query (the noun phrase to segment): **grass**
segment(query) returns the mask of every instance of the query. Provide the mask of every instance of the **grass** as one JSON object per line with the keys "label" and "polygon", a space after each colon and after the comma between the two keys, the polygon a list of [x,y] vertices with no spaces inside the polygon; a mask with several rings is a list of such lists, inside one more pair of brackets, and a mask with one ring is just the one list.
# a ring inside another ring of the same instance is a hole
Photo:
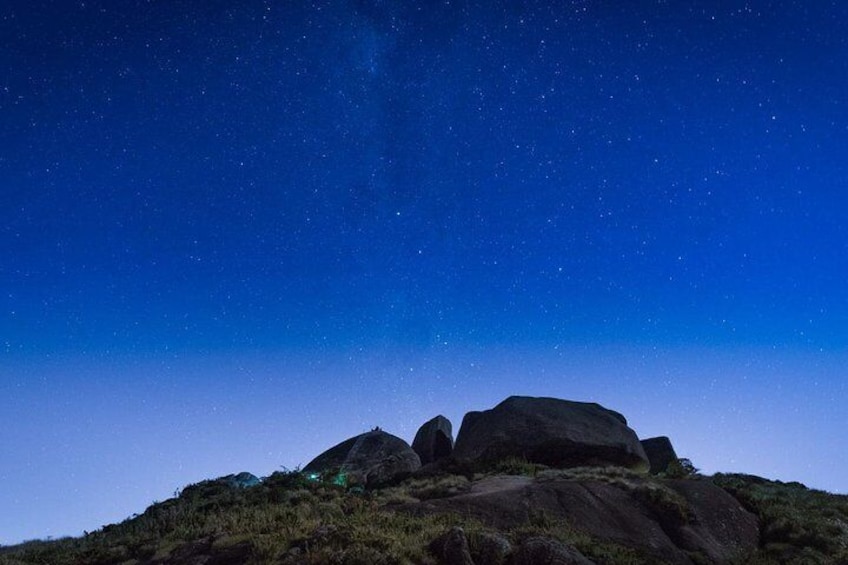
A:
{"label": "grass", "polygon": [[542,471],[537,477],[541,480],[550,480],[561,479],[585,482],[601,482],[615,486],[630,493],[645,504],[654,514],[657,519],[666,524],[677,526],[686,524],[691,519],[691,511],[688,503],[684,497],[664,484],[663,480],[621,467],[609,466],[607,467],[580,467],[568,469]]}
{"label": "grass", "polygon": [[385,504],[418,502],[424,500],[428,500],[453,496],[469,491],[472,483],[466,476],[445,474],[421,478],[409,478],[398,486],[385,488],[374,492],[375,499]]}
{"label": "grass", "polygon": [[[200,483],[185,488],[177,497],[151,506],[142,514],[79,538],[25,544],[14,548],[14,553],[0,556],[0,564],[101,565],[121,563],[127,565],[152,558],[163,559],[174,556],[192,544],[205,544],[202,551],[208,554],[239,549],[248,563],[281,562],[288,556],[306,558],[308,563],[379,564],[406,564],[437,565],[428,548],[429,543],[455,524],[463,526],[472,549],[478,549],[486,535],[496,535],[474,520],[454,515],[416,515],[392,511],[392,505],[453,496],[470,490],[471,482],[467,476],[447,473],[409,479],[397,485],[359,494],[334,484],[312,480],[298,472],[274,473],[259,485],[247,488],[232,488],[224,478]],[[615,563],[648,563],[631,550],[608,543],[600,543],[566,524],[538,514],[522,527],[500,534],[513,544],[532,536],[550,537],[572,545],[600,562]],[[510,460],[496,465],[487,475],[504,473],[537,475],[545,469],[520,460]],[[619,471],[606,471],[611,477]]]}
{"label": "grass", "polygon": [[[281,560],[290,551],[309,547],[309,561],[317,563],[432,563],[432,558],[427,551],[427,544],[453,523],[451,517],[437,516],[414,517],[386,510],[378,497],[368,494],[352,494],[337,486],[308,480],[298,472],[280,472],[268,477],[261,485],[242,489],[227,487],[222,480],[208,481],[187,487],[178,497],[152,505],[142,514],[115,525],[107,526],[84,537],[23,544],[0,554],[1,564],[111,564],[166,557],[190,543],[205,543],[205,551],[218,552],[241,545],[250,564]],[[431,485],[413,484],[408,487],[419,494],[450,487],[451,481],[442,480]],[[324,539],[312,539],[321,526],[331,526],[334,534]]]}
{"label": "grass", "polygon": [[544,512],[534,512],[528,523],[509,532],[511,538],[517,543],[532,537],[541,537],[553,539],[564,543],[578,550],[585,556],[600,564],[631,565],[649,565],[657,563],[654,558],[644,555],[634,549],[613,543],[599,540],[577,529],[566,521],[553,519]]}
{"label": "grass", "polygon": [[798,482],[785,483],[742,474],[715,474],[711,480],[738,499],[744,507],[759,518],[761,536],[759,553],[751,560],[753,564],[780,563],[814,564],[848,563],[848,496],[832,494],[807,488]]}
{"label": "grass", "polygon": [[[261,484],[237,489],[225,477],[188,486],[174,498],[151,505],[144,513],[79,538],[29,542],[11,547],[0,547],[0,565],[132,565],[154,559],[172,559],[180,555],[231,556],[230,561],[256,564],[298,559],[303,563],[373,564],[380,565],[408,564],[437,565],[427,546],[453,525],[463,526],[472,551],[479,551],[493,535],[515,546],[530,537],[547,537],[569,544],[597,563],[634,564],[651,563],[651,559],[630,548],[594,538],[577,528],[542,511],[531,512],[529,521],[506,532],[491,532],[474,520],[456,515],[418,515],[392,510],[396,504],[450,497],[470,491],[471,481],[466,474],[445,473],[410,478],[394,486],[364,491],[313,480],[296,471],[282,471],[265,478]],[[748,563],[758,565],[773,563],[798,563],[835,564],[848,562],[848,498],[808,489],[797,483],[782,483],[744,475],[719,474],[709,479],[730,493],[760,519],[761,547]],[[685,499],[667,486],[666,480],[617,467],[586,467],[555,470],[517,460],[507,460],[474,475],[485,476],[508,473],[533,476],[538,481],[563,480],[604,482],[626,491],[643,502],[651,512],[679,527],[692,518]]]}

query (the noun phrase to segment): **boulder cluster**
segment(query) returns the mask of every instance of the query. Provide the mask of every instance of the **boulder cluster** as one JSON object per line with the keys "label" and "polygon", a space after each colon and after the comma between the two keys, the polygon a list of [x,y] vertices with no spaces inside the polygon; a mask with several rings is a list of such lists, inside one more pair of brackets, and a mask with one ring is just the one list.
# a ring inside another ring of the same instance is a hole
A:
{"label": "boulder cluster", "polygon": [[304,472],[344,484],[371,487],[397,481],[427,466],[436,466],[448,460],[462,464],[490,463],[513,458],[557,468],[596,466],[618,466],[638,471],[663,472],[677,457],[669,439],[662,437],[640,440],[621,414],[594,403],[579,402],[550,398],[511,396],[490,410],[470,412],[465,415],[455,442],[450,421],[440,414],[421,426],[411,446],[402,439],[377,428],[344,441],[324,452],[305,466]]}
{"label": "boulder cluster", "polygon": [[[640,552],[652,563],[739,563],[756,550],[759,537],[757,518],[720,487],[707,480],[686,480],[688,460],[679,460],[668,437],[639,439],[623,415],[597,404],[549,398],[511,396],[491,409],[466,413],[454,443],[451,422],[440,414],[421,426],[411,444],[378,428],[347,440],[324,452],[305,467],[306,473],[353,488],[370,488],[396,483],[409,476],[443,478],[447,475],[466,477],[466,487],[394,506],[394,510],[416,515],[465,516],[486,527],[482,530],[452,527],[430,543],[429,550],[441,565],[508,565],[573,564],[590,565],[595,562],[562,540],[547,536],[544,526],[537,529],[538,536],[511,538],[503,534],[534,524],[567,524],[598,543]],[[518,469],[533,468],[529,474],[487,473],[493,469]],[[623,554],[602,562],[632,562]]]}
{"label": "boulder cluster", "polygon": [[840,563],[845,544],[831,523],[843,503],[835,498],[820,517],[819,498],[809,511],[817,530],[778,514],[779,521],[761,523],[736,494],[741,485],[764,484],[766,479],[736,475],[715,479],[696,474],[688,461],[678,458],[667,436],[640,440],[621,414],[594,403],[512,396],[491,409],[466,413],[455,441],[450,420],[437,415],[419,428],[411,444],[378,428],[350,438],[323,452],[299,472],[277,472],[262,479],[244,471],[187,486],[173,499],[155,504],[141,515],[77,540],[22,545],[21,552],[35,551],[33,559],[7,560],[5,548],[0,548],[0,563],[136,563],[140,565],[185,565],[272,562],[280,565],[422,563],[445,565],[591,565],[605,563],[661,563],[677,565],[788,562],[784,559],[759,560],[770,538],[781,556],[803,556],[805,563]]}

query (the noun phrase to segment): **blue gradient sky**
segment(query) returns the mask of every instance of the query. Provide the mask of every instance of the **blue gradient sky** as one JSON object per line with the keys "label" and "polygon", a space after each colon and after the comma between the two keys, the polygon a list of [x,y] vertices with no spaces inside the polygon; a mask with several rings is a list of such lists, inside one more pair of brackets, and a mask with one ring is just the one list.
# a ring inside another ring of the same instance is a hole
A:
{"label": "blue gradient sky", "polygon": [[842,27],[848,6],[826,2],[653,2],[623,10],[610,2],[426,3],[410,6],[365,0],[310,2],[11,1],[0,7],[0,443],[0,543],[79,533],[128,516],[190,482],[246,469],[260,475],[305,463],[321,450],[376,425],[410,440],[420,423],[442,412],[458,426],[465,411],[489,407],[511,394],[546,395],[601,403],[625,414],[640,437],[665,434],[704,471],[738,470],[848,493],[845,370],[848,353],[848,235],[845,222],[848,151],[848,48]]}

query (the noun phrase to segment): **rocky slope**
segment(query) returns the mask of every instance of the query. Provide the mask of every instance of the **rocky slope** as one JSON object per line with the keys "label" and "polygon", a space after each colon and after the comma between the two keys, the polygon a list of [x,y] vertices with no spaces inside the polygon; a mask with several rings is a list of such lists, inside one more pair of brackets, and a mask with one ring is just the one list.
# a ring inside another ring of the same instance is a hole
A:
{"label": "rocky slope", "polygon": [[246,563],[323,564],[531,565],[535,564],[848,563],[848,497],[810,490],[797,483],[782,483],[745,475],[700,476],[686,460],[678,460],[668,438],[640,442],[621,415],[597,405],[548,399],[513,397],[491,410],[466,416],[454,450],[449,422],[438,416],[423,426],[415,444],[425,461],[401,439],[376,429],[343,442],[315,458],[304,471],[277,472],[261,480],[246,472],[188,486],[177,497],[151,506],[142,514],[81,537],[0,548],[0,564],[217,565]]}

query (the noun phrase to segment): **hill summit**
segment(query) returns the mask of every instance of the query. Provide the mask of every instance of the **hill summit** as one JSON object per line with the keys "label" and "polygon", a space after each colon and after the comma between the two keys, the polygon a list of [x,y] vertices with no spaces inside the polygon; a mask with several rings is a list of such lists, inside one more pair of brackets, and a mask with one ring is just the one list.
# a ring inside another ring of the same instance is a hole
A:
{"label": "hill summit", "polygon": [[491,409],[466,414],[454,443],[451,422],[439,415],[422,425],[412,445],[378,428],[358,434],[318,455],[303,470],[277,472],[261,479],[245,471],[187,486],[174,498],[152,505],[140,515],[77,538],[32,542],[0,549],[0,564],[55,564],[128,565],[323,564],[530,565],[561,564],[848,563],[848,497],[811,490],[798,483],[783,483],[741,474],[700,475],[687,459],[679,459],[668,437],[639,439],[623,415],[594,403],[512,396]]}

